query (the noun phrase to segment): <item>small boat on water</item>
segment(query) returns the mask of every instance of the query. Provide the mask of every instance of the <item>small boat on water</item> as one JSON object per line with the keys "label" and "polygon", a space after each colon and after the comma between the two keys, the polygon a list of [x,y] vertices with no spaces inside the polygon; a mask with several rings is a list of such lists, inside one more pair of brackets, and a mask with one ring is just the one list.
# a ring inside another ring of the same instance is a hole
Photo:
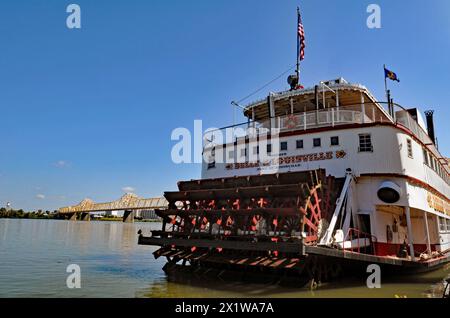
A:
{"label": "small boat on water", "polygon": [[[177,264],[190,265],[194,270],[224,269],[265,272],[304,276],[306,280],[324,281],[346,272],[365,271],[368,264],[376,264],[397,274],[430,270],[450,261],[450,170],[447,159],[437,148],[432,111],[421,112],[417,107],[406,107],[393,102],[389,95],[386,102],[377,100],[365,86],[348,82],[343,77],[322,81],[307,89],[299,84],[298,62],[297,73],[289,77],[290,90],[267,94],[266,98],[248,104],[242,109],[247,122],[206,133],[201,179],[178,182],[179,191],[165,192],[169,208],[155,211],[163,220],[161,231],[153,231],[151,236],[139,235],[139,244],[161,246],[154,254],[155,258],[166,257],[168,262],[164,268],[168,271]],[[386,70],[389,80],[397,76]]]}

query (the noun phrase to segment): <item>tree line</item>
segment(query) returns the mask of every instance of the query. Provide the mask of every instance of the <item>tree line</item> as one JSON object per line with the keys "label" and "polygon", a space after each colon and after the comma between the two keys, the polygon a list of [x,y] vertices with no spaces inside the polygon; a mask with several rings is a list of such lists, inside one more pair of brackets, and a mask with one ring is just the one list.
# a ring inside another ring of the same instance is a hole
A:
{"label": "tree line", "polygon": [[51,212],[52,211],[46,210],[47,211],[40,210],[28,212],[26,212],[22,209],[17,210],[13,209],[7,209],[3,207],[4,208],[0,208],[0,218],[14,218],[37,219],[63,219],[63,216],[60,216],[56,210]]}

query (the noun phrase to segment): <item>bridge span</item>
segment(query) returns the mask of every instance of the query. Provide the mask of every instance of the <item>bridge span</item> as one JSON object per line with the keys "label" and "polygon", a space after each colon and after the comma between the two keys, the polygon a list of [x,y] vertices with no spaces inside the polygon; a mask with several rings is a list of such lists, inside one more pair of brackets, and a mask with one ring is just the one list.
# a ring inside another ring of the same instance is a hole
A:
{"label": "bridge span", "polygon": [[122,210],[124,211],[123,222],[134,222],[135,211],[140,210],[168,209],[168,202],[164,197],[150,198],[139,198],[136,194],[128,193],[115,201],[103,203],[95,203],[90,199],[85,199],[78,204],[73,206],[63,207],[58,210],[59,215],[64,215],[68,220],[76,221],[79,215],[81,220],[88,221],[90,220],[90,214],[94,212],[102,212]]}

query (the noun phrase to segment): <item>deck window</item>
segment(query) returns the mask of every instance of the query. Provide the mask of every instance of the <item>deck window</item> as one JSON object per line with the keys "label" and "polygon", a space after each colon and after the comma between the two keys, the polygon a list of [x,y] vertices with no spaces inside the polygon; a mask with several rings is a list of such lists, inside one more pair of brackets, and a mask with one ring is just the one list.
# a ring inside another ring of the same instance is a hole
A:
{"label": "deck window", "polygon": [[321,139],[319,138],[314,138],[313,141],[313,147],[321,147]]}
{"label": "deck window", "polygon": [[299,149],[303,149],[303,140],[296,140],[296,148]]}
{"label": "deck window", "polygon": [[288,146],[286,140],[285,142],[281,142],[280,145],[280,150],[282,151],[286,151],[288,150]]}
{"label": "deck window", "polygon": [[429,165],[429,161],[428,154],[427,150],[423,148],[423,163],[428,166]]}
{"label": "deck window", "polygon": [[409,158],[413,158],[412,143],[411,139],[407,139],[407,153]]}
{"label": "deck window", "polygon": [[371,134],[359,134],[359,152],[373,152],[373,147],[371,139]]}
{"label": "deck window", "polygon": [[272,151],[272,145],[271,144],[267,144],[267,153],[271,153]]}
{"label": "deck window", "polygon": [[447,230],[446,222],[446,219],[441,217],[437,217],[439,218],[439,229],[442,233],[443,232]]}
{"label": "deck window", "polygon": [[233,160],[235,155],[235,154],[234,150],[232,150],[228,152],[228,159],[229,159]]}
{"label": "deck window", "polygon": [[339,138],[338,136],[334,136],[330,138],[330,142],[331,146],[338,146],[339,144]]}

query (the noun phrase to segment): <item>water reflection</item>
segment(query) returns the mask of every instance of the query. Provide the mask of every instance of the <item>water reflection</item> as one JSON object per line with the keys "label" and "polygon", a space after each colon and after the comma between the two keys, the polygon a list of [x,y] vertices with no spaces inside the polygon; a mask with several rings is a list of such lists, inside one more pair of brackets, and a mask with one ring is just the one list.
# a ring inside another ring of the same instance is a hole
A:
{"label": "water reflection", "polygon": [[415,297],[442,297],[445,284],[444,278],[450,277],[450,270],[448,266],[426,274],[410,276],[386,277],[382,280],[382,289],[367,289],[364,279],[352,278],[345,278],[332,283],[322,284],[319,289],[313,291],[306,288],[299,288],[294,281],[275,282],[268,278],[260,277],[260,282],[256,283],[257,279],[231,274],[227,277],[200,276],[192,273],[188,276],[180,273],[155,282],[144,292],[137,295],[147,297],[224,297],[228,298],[237,297],[280,297],[297,298],[320,297],[367,297],[372,298]]}
{"label": "water reflection", "polygon": [[[161,269],[165,262],[163,258],[154,261],[152,254],[156,247],[137,245],[137,232],[140,228],[147,235],[151,229],[160,229],[160,224],[150,223],[92,222],[48,220],[22,220],[0,219],[0,297],[228,297],[401,297],[441,297],[444,287],[443,279],[450,276],[450,264],[434,272],[414,276],[382,277],[382,288],[369,290],[361,279],[348,279],[321,286],[319,290],[313,291],[296,287],[295,281],[285,284],[269,277],[254,279],[250,275],[224,274],[219,277],[192,274],[167,277]],[[68,289],[65,284],[67,276],[66,267],[73,263],[80,265],[82,273],[82,289]]]}

